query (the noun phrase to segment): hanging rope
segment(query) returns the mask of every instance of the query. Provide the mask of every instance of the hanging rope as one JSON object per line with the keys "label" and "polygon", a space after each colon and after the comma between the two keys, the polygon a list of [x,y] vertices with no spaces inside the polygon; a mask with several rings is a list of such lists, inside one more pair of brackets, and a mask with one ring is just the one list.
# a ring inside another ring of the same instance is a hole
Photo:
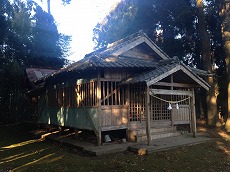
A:
{"label": "hanging rope", "polygon": [[175,104],[188,100],[190,97],[185,98],[181,100],[176,101],[172,101],[166,100],[156,96],[152,93],[150,95],[155,98],[162,101],[173,104]]}

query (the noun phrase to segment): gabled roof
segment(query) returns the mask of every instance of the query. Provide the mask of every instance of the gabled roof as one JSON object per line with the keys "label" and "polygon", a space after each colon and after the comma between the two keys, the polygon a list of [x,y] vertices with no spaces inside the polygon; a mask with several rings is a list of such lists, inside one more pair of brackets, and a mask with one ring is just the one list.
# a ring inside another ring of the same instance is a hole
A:
{"label": "gabled roof", "polygon": [[[47,78],[51,78],[62,73],[73,72],[78,72],[92,69],[101,68],[126,68],[145,69],[146,72],[132,76],[122,81],[123,84],[135,83],[140,82],[145,82],[149,85],[153,84],[170,75],[173,73],[178,73],[184,76],[184,78],[190,78],[189,82],[195,83],[200,85],[206,89],[209,89],[209,85],[189,68],[181,62],[176,58],[171,58],[166,54],[154,43],[151,40],[144,32],[140,31],[141,32],[136,33],[107,46],[108,47],[103,48],[86,55],[83,59],[57,71],[35,81],[36,84],[43,83]],[[139,57],[127,56],[126,52],[130,50],[139,45],[143,45],[145,46],[140,48],[150,47],[151,52],[153,51],[157,56],[157,60],[162,59],[159,61],[155,61],[151,59],[147,59]]]}
{"label": "gabled roof", "polygon": [[81,71],[89,69],[102,68],[151,68],[153,67],[158,63],[156,62],[143,59],[128,57],[113,57],[101,58],[97,56],[90,56],[70,65],[65,68],[59,70],[53,73],[52,73],[46,77],[37,80],[37,81],[45,79],[52,76],[57,75],[61,73],[68,72],[72,72]]}
{"label": "gabled roof", "polygon": [[159,62],[154,68],[149,71],[137,74],[129,77],[125,79],[120,83],[125,84],[130,84],[144,82],[148,84],[146,85],[151,85],[156,83],[161,80],[167,77],[172,74],[179,72],[178,75],[181,80],[189,78],[193,82],[198,84],[207,90],[208,90],[210,86],[209,86],[207,82],[206,82],[192,71],[192,70],[183,63],[178,60],[174,58],[166,60],[164,60]]}
{"label": "gabled roof", "polygon": [[[152,50],[152,51],[156,53],[159,58],[165,60],[169,58],[171,58],[159,48],[143,31],[140,31],[136,33],[110,44],[106,47],[102,48],[91,53],[86,55],[85,56],[84,58],[76,62],[49,75],[44,78],[40,79],[42,80],[46,80],[46,78],[54,76],[64,72],[77,71],[78,71],[91,68],[108,68],[112,67],[125,68],[129,67],[134,68],[149,68],[155,66],[156,62],[144,59],[124,56],[122,56],[123,53],[128,51],[133,48],[143,43],[146,43]],[[39,77],[37,81],[41,80],[39,79]]]}
{"label": "gabled roof", "polygon": [[167,59],[170,57],[156,45],[143,31],[139,31],[139,32],[133,34],[117,41],[108,45],[107,47],[104,47],[91,53],[85,55],[85,57],[93,56],[96,55],[102,57],[113,56],[117,56],[121,55],[125,52],[143,43],[145,43],[162,59]]}

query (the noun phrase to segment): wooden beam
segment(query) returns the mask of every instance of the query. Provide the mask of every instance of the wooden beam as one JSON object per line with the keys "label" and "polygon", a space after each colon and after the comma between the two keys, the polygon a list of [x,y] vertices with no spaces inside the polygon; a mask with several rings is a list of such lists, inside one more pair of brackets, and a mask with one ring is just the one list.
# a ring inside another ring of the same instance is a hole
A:
{"label": "wooden beam", "polygon": [[196,75],[183,65],[179,65],[174,68],[154,78],[149,80],[150,81],[146,81],[147,85],[148,86],[156,84],[157,82],[165,78],[171,74],[172,74],[180,70],[181,70],[186,74],[193,80],[202,87],[207,90],[209,90],[209,86],[203,79]]}
{"label": "wooden beam", "polygon": [[133,49],[130,50],[122,54],[123,56],[132,57],[138,58],[141,59],[139,58],[144,59],[150,59],[154,57],[141,52],[133,51]]}
{"label": "wooden beam", "polygon": [[146,44],[150,46],[154,51],[155,53],[156,51],[156,55],[157,54],[163,59],[165,59],[163,60],[170,58],[165,54],[164,54],[162,50],[159,50],[161,49],[157,47],[153,42],[146,38],[144,39]]}
{"label": "wooden beam", "polygon": [[150,124],[150,108],[149,110],[150,106],[150,97],[149,92],[149,88],[147,85],[146,98],[145,110],[146,109],[145,111],[146,115],[146,128],[147,140],[147,144],[148,146],[151,145],[151,139]]}
{"label": "wooden beam", "polygon": [[116,82],[120,82],[121,80],[122,79],[112,78],[102,78],[99,80],[104,81],[109,81],[112,82],[110,81]]}
{"label": "wooden beam", "polygon": [[123,53],[131,49],[144,42],[144,37],[142,37],[134,41],[129,44],[128,44],[123,47],[112,53],[113,54],[111,55],[118,56]]}
{"label": "wooden beam", "polygon": [[[120,87],[116,88],[118,89],[115,89],[105,97],[101,100],[99,101],[103,102],[109,98],[113,96],[112,95],[118,91],[119,91]],[[112,84],[111,83],[111,85],[112,85]],[[111,89],[112,89],[112,88],[111,87]],[[108,89],[107,88],[107,90],[108,90]]]}
{"label": "wooden beam", "polygon": [[203,82],[203,78],[202,80],[199,76],[194,75],[190,70],[181,65],[179,66],[181,66],[181,70],[185,73],[196,82],[205,89],[208,90],[209,90],[209,86],[207,84],[206,85],[204,80]]}
{"label": "wooden beam", "polygon": [[90,79],[77,79],[75,83],[78,85],[84,84],[96,81],[97,79],[98,78],[94,78]]}
{"label": "wooden beam", "polygon": [[167,86],[172,87],[170,86],[175,87],[185,88],[189,88],[198,87],[196,85],[192,84],[178,83],[174,83],[162,82],[158,82],[153,84],[154,85],[163,86]]}
{"label": "wooden beam", "polygon": [[120,125],[116,126],[103,126],[101,127],[101,131],[107,131],[116,130],[123,129],[127,129],[127,126],[125,125]]}
{"label": "wooden beam", "polygon": [[192,96],[192,92],[191,91],[179,90],[172,90],[158,89],[149,89],[149,94],[153,94],[168,95],[183,95]]}
{"label": "wooden beam", "polygon": [[150,81],[145,81],[147,82],[147,86],[148,86],[152,85],[165,78],[171,74],[176,72],[181,69],[180,65],[176,66],[175,68],[173,68],[170,70],[160,75],[159,76],[149,80]]}

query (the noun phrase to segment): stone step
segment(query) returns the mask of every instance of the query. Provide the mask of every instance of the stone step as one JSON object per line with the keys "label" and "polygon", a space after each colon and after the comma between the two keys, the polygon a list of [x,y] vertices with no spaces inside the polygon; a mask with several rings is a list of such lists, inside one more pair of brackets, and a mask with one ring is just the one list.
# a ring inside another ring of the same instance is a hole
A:
{"label": "stone step", "polygon": [[[151,140],[163,138],[170,137],[178,136],[182,134],[180,131],[172,131],[170,132],[160,132],[156,133],[158,132],[151,133]],[[140,142],[148,140],[147,139],[147,135],[145,134],[139,134],[141,135],[136,135],[136,142]]]}
{"label": "stone step", "polygon": [[[171,132],[176,131],[176,127],[174,126],[168,126],[166,127],[152,128],[150,128],[150,133],[153,134],[151,133],[155,134],[153,133],[167,132]],[[137,129],[139,130],[135,130],[132,132],[136,135],[139,135],[146,134],[146,129]]]}

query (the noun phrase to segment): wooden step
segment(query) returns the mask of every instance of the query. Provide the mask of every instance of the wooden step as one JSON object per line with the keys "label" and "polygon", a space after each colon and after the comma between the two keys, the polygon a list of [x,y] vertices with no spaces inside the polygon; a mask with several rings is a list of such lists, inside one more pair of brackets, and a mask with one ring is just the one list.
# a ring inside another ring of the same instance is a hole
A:
{"label": "wooden step", "polygon": [[[160,127],[154,128],[150,128],[150,132],[151,134],[163,132],[171,132],[176,131],[176,127],[174,126],[168,126],[166,127]],[[134,133],[137,135],[146,134],[146,129],[137,129],[139,130],[134,130]]]}
{"label": "wooden step", "polygon": [[[180,131],[172,131],[170,132],[160,132],[156,133],[158,132],[151,133],[151,140],[163,138],[170,137],[178,136],[182,134]],[[148,140],[147,139],[147,135],[145,134],[138,134],[140,135],[136,135],[136,142],[140,142]]]}
{"label": "wooden step", "polygon": [[[158,127],[150,128],[151,138],[151,140],[162,138],[169,137],[177,136],[182,134],[182,132],[181,131],[177,131],[176,126],[165,126],[163,127]],[[138,128],[140,129],[131,130],[130,133],[132,133],[132,141],[136,142],[140,142],[145,141],[147,140],[146,129],[144,128]]]}

